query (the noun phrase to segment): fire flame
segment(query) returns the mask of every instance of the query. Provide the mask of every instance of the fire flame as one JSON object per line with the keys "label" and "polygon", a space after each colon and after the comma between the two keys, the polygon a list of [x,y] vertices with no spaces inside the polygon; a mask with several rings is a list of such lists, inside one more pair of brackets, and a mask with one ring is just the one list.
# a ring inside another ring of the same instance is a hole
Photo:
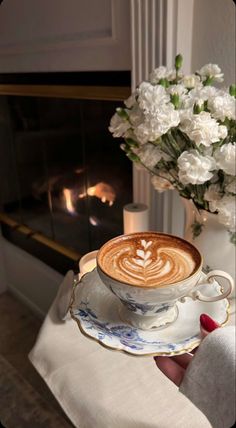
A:
{"label": "fire flame", "polygon": [[65,199],[65,203],[67,211],[71,213],[71,214],[75,214],[76,213],[75,209],[73,205],[72,198],[72,191],[70,189],[66,188],[63,189],[63,194]]}
{"label": "fire flame", "polygon": [[[103,182],[99,182],[94,186],[88,188],[87,190],[87,194],[90,196],[95,196],[98,198],[104,203],[108,202],[110,207],[111,206],[112,206],[115,200],[116,196],[116,195],[113,188],[108,184]],[[78,196],[81,197],[81,195]]]}
{"label": "fire flame", "polygon": [[[86,197],[87,195],[92,197],[96,197],[101,200],[102,204],[107,202],[110,206],[112,206],[115,200],[116,196],[114,189],[108,184],[103,182],[99,182],[94,186],[88,187],[86,191],[77,195],[78,199],[82,199]],[[68,212],[72,214],[76,214],[76,210],[73,204],[73,192],[71,189],[65,188],[63,190],[63,194],[65,201],[65,205]],[[97,219],[92,218],[90,222],[94,225],[97,225]]]}

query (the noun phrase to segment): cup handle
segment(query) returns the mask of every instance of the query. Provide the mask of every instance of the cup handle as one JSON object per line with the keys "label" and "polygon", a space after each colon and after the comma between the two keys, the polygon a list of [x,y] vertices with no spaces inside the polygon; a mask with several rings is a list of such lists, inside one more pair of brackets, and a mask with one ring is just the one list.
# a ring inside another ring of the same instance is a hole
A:
{"label": "cup handle", "polygon": [[[194,290],[188,296],[195,300],[196,299],[206,302],[213,302],[221,300],[227,297],[232,291],[234,287],[234,281],[232,277],[227,273],[223,271],[219,270],[211,270],[206,276],[201,283],[198,283]],[[223,278],[227,280],[227,285],[223,289],[223,290],[222,294],[215,296],[206,296],[200,292],[197,288],[201,285],[202,285],[206,283],[212,284],[215,278],[215,277],[219,277]]]}

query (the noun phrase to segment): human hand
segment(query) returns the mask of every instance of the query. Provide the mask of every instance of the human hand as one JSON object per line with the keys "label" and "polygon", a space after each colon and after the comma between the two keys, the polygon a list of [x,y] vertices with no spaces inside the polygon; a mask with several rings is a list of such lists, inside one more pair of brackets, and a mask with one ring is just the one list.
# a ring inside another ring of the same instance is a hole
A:
{"label": "human hand", "polygon": [[[154,357],[157,366],[168,378],[178,386],[180,386],[181,383],[185,374],[185,370],[186,370],[194,355],[197,350],[197,348],[191,352],[193,353],[187,353],[182,355],[171,357]],[[206,314],[202,314],[200,317],[200,328],[202,339],[206,336],[211,332],[217,328],[219,328],[219,324]]]}

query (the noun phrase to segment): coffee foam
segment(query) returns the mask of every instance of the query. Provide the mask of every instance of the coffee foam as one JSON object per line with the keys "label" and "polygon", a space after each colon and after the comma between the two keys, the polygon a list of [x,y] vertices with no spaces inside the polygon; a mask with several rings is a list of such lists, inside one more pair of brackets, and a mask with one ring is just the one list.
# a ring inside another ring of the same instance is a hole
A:
{"label": "coffee foam", "polygon": [[187,242],[179,238],[168,235],[149,232],[144,233],[134,234],[116,238],[110,241],[101,248],[98,255],[98,263],[103,271],[113,278],[131,285],[136,285],[145,287],[156,286],[161,286],[178,282],[190,276],[201,265],[201,258],[196,249]]}

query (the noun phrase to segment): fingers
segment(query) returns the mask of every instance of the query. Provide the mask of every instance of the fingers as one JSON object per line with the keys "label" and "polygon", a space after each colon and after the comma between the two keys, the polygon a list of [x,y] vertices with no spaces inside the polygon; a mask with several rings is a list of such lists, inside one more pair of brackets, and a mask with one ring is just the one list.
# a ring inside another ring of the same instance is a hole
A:
{"label": "fingers", "polygon": [[154,357],[157,366],[162,372],[167,377],[179,387],[181,383],[184,376],[185,370],[184,368],[180,366],[177,362],[172,359],[174,358],[164,357]]}
{"label": "fingers", "polygon": [[192,359],[193,355],[189,354],[191,353],[187,353],[182,355],[172,357],[172,361],[173,359],[178,365],[184,369],[186,369]]}
{"label": "fingers", "polygon": [[[187,353],[179,356],[169,357],[155,357],[154,359],[158,368],[173,382],[179,387],[184,377],[185,371],[193,357],[193,355],[197,350],[199,348],[195,348],[191,354]],[[203,338],[215,329],[221,327],[218,323],[206,314],[201,314],[200,319],[200,327],[202,338]]]}
{"label": "fingers", "polygon": [[206,337],[209,333],[220,327],[219,323],[218,323],[206,314],[201,314],[200,319],[200,327],[202,338]]}

